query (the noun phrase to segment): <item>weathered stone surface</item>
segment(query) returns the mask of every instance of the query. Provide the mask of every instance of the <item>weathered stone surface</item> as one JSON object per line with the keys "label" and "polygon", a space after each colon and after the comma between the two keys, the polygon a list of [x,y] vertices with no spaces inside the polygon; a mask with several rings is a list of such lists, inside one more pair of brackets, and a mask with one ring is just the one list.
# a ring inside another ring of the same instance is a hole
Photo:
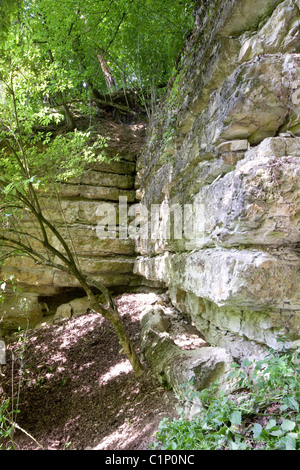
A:
{"label": "weathered stone surface", "polygon": [[[204,245],[216,243],[228,246],[239,245],[285,245],[298,243],[300,228],[298,217],[300,204],[300,195],[299,176],[300,172],[299,157],[289,154],[285,157],[273,156],[263,156],[247,161],[247,157],[239,163],[237,169],[231,172],[211,185],[205,187],[197,197],[198,203],[203,205],[205,221],[204,227],[205,233],[203,241]],[[298,146],[300,151],[300,139],[298,138]]]}
{"label": "weathered stone surface", "polygon": [[58,307],[54,316],[55,319],[58,319],[71,318],[72,314],[72,310],[71,305],[67,304],[63,304]]}
{"label": "weathered stone surface", "polygon": [[[97,273],[92,276],[95,281],[97,281],[107,287],[134,287],[143,285],[143,280],[140,276],[129,273],[124,274],[112,273],[107,273],[101,274]],[[58,270],[54,272],[54,286],[57,286],[58,291],[58,286],[68,288],[69,287],[75,288],[80,286],[79,281],[74,277],[62,271]]]}
{"label": "weathered stone surface", "polygon": [[120,174],[108,173],[91,170],[89,170],[82,175],[79,179],[79,181],[72,180],[68,180],[68,183],[86,185],[93,186],[97,186],[112,187],[122,189],[132,189],[134,185],[134,176],[130,175],[125,174],[125,175]]}
{"label": "weathered stone surface", "polygon": [[154,306],[150,305],[144,309],[141,318],[141,324],[143,331],[143,335],[147,335],[152,330],[159,332],[167,332],[171,324],[170,317],[164,313],[164,310],[158,305]]}
{"label": "weathered stone surface", "polygon": [[255,3],[255,8],[253,8],[253,2],[250,0],[245,0],[241,1],[230,1],[225,3],[224,10],[225,15],[224,23],[219,34],[226,35],[237,35],[247,29],[252,29],[257,26],[261,19],[272,14],[273,11],[283,0],[257,0]]}
{"label": "weathered stone surface", "polygon": [[244,250],[215,248],[180,254],[166,254],[159,256],[147,258],[143,257],[137,259],[135,267],[136,272],[143,275],[149,279],[159,279],[169,285],[175,286],[185,291],[210,300],[220,306],[224,305],[244,308],[261,309],[271,307],[300,310],[299,276],[300,258],[293,253],[275,252],[266,252],[253,249]]}
{"label": "weathered stone surface", "polygon": [[58,307],[54,316],[55,319],[59,319],[75,317],[82,315],[83,315],[88,311],[89,307],[89,301],[87,297],[81,297],[83,298],[74,299],[69,302],[65,304],[62,304]]}
{"label": "weathered stone surface", "polygon": [[218,151],[221,153],[228,152],[243,151],[248,150],[249,146],[248,140],[246,139],[242,139],[244,140],[233,140],[225,142],[222,143],[217,146]]}
{"label": "weathered stone surface", "polygon": [[300,298],[298,285],[299,261],[292,253],[290,263],[281,260],[282,252],[273,257],[262,252],[245,252],[245,250],[228,251],[216,250],[204,250],[190,255],[165,255],[148,259],[140,258],[138,272],[145,275],[148,279],[159,279],[167,284],[173,304],[180,310],[189,314],[194,324],[210,343],[226,349],[235,359],[261,357],[264,353],[265,345],[277,349],[282,347],[282,338],[288,331],[291,339],[300,336]]}
{"label": "weathered stone surface", "polygon": [[221,386],[233,360],[222,348],[205,347],[192,350],[183,350],[177,345],[174,342],[167,332],[170,325],[170,321],[164,311],[160,307],[148,308],[142,313],[141,321],[142,333],[142,347],[143,353],[162,384],[171,388],[181,397],[185,391],[182,387],[192,380],[194,390],[201,390],[206,387],[215,380],[219,380]]}
{"label": "weathered stone surface", "polygon": [[281,349],[284,343],[287,349],[290,347],[291,341],[284,338],[288,331],[291,339],[299,337],[300,331],[300,325],[299,310],[294,310],[290,311],[282,309],[249,310],[246,308],[233,307],[227,306],[221,307],[206,299],[197,297],[194,293],[185,292],[175,287],[169,289],[171,298],[173,303],[179,310],[183,309],[184,312],[188,312],[192,321],[209,343],[225,348],[237,361],[247,358],[264,357],[266,346],[276,349]]}
{"label": "weathered stone surface", "polygon": [[179,86],[184,98],[180,102],[176,111],[178,118],[180,131],[185,134],[191,130],[196,118],[205,108],[210,98],[212,90],[217,90],[239,63],[240,37],[245,31],[252,31],[257,29],[261,19],[270,16],[281,0],[260,0],[255,3],[255,9],[251,0],[231,0],[221,1],[215,0],[209,4],[209,12],[205,3],[200,6],[196,16],[197,29],[195,35],[194,41],[190,48],[190,52],[185,57],[185,69]]}
{"label": "weathered stone surface", "polygon": [[87,297],[83,297],[81,298],[75,299],[69,302],[70,305],[72,310],[72,316],[75,317],[82,315],[86,313],[90,307],[89,303],[89,299]]}
{"label": "weathered stone surface", "polygon": [[[99,201],[75,199],[62,199],[58,200],[54,198],[42,198],[41,205],[51,222],[60,225],[67,223],[68,225],[83,224],[90,225],[92,224],[97,225],[101,224],[101,220],[105,215],[104,210],[107,204],[115,214],[115,221],[118,228],[119,224],[119,206],[122,206],[122,200],[118,202],[110,201]],[[127,207],[130,207],[129,203]]]}
{"label": "weathered stone surface", "polygon": [[[84,256],[88,257],[106,255],[110,254],[115,255],[133,255],[135,251],[134,243],[131,239],[107,238],[99,238],[97,231],[97,226],[82,225],[78,224],[70,227],[69,229],[62,228],[60,231],[68,242],[73,251],[75,251],[79,257]],[[58,250],[62,250],[61,245],[53,235],[51,240],[53,244]],[[69,242],[71,238],[72,244]]]}
{"label": "weathered stone surface", "polygon": [[209,106],[199,118],[195,124],[202,133],[202,148],[208,148],[212,144],[218,144],[221,140],[248,139],[250,143],[255,144],[270,136],[274,136],[277,131],[284,122],[287,109],[293,106],[292,93],[289,86],[290,76],[290,70],[295,70],[295,80],[300,80],[300,58],[298,54],[285,54],[259,57],[240,65],[224,82],[223,86],[215,94]]}
{"label": "weathered stone surface", "polygon": [[300,44],[300,24],[299,11],[300,5],[299,0],[287,0],[280,3],[263,27],[259,31],[247,32],[242,36],[241,41],[242,45],[239,56],[239,60],[246,61],[263,54],[276,54],[279,50],[283,53],[290,52],[299,52]]}
{"label": "weathered stone surface", "polygon": [[129,175],[134,173],[135,171],[135,163],[133,162],[121,161],[115,161],[113,160],[109,162],[93,163],[88,164],[87,167],[89,169],[106,173],[120,174],[124,174]]}
{"label": "weathered stone surface", "polygon": [[[48,220],[53,223],[69,246],[71,252],[76,253],[76,258],[85,274],[91,276],[109,288],[120,289],[136,287],[148,282],[133,273],[133,266],[135,249],[133,240],[119,238],[120,228],[124,226],[124,221],[119,220],[119,208],[126,203],[134,202],[135,198],[133,173],[136,165],[131,161],[113,161],[93,164],[78,182],[73,181],[61,186],[61,191],[40,195],[41,205]],[[35,263],[30,257],[19,257],[6,260],[1,267],[1,275],[6,277],[13,274],[17,285],[29,300],[28,307],[25,311],[19,304],[12,291],[7,294],[10,304],[0,305],[0,318],[2,318],[3,329],[16,329],[20,326],[24,327],[28,318],[31,327],[41,323],[46,306],[38,300],[38,296],[48,298],[72,289],[80,289],[80,283],[72,276],[63,271]],[[37,224],[30,217],[24,218],[21,226],[28,235],[32,249],[49,257],[40,241],[42,237]],[[59,308],[55,317],[66,317],[78,313],[82,306],[76,306],[74,300]],[[115,212],[114,226],[108,227],[103,217],[103,205]],[[63,248],[51,230],[47,229],[47,234],[53,246],[63,253]],[[50,255],[50,260],[60,265],[61,260]],[[112,229],[104,233],[104,229]],[[119,196],[122,201],[119,206]],[[12,239],[18,237],[13,234]]]}
{"label": "weathered stone surface", "polygon": [[27,257],[20,257],[16,258],[12,258],[8,259],[4,262],[0,273],[4,276],[6,275],[8,276],[12,274],[15,276],[16,282],[22,284],[22,285],[27,284],[39,290],[53,285],[53,272],[49,269],[35,263],[31,258]]}
{"label": "weathered stone surface", "polygon": [[118,188],[102,186],[92,186],[80,184],[79,185],[73,184],[63,184],[65,185],[60,185],[59,192],[60,197],[65,198],[84,198],[96,200],[107,201],[119,201],[119,197],[126,197],[129,202],[135,202],[135,192],[133,191],[120,189]]}
{"label": "weathered stone surface", "polygon": [[[243,245],[292,245],[298,242],[300,229],[298,213],[300,203],[299,168],[300,138],[268,138],[258,146],[245,153],[245,157],[226,171],[226,163],[221,167],[207,162],[207,167],[211,171],[205,175],[204,170],[198,184],[198,177],[194,179],[193,189],[199,191],[189,201],[197,211],[193,214],[194,219],[201,219],[196,226],[197,230],[186,230],[189,224],[185,224],[185,207],[178,204],[176,195],[165,199],[160,205],[158,217],[152,217],[149,223],[149,236],[145,239],[139,238],[136,248],[141,253],[160,253],[165,250],[178,251],[197,249],[207,246],[221,245],[228,247]],[[225,176],[217,180],[213,172],[217,168],[222,168]],[[168,235],[166,229],[167,224],[171,228]],[[188,195],[191,188],[186,188]],[[211,175],[213,181],[208,180]],[[174,215],[178,209],[178,216]]]}
{"label": "weathered stone surface", "polygon": [[[38,265],[28,257],[21,257],[19,258],[12,258],[6,261],[2,268],[2,275],[9,275],[13,273],[18,286],[25,290],[43,295],[48,295],[58,293],[64,288],[80,286],[79,282],[72,276],[59,270]],[[79,260],[82,270],[87,274],[102,282],[107,286],[115,286],[138,285],[143,281],[139,276],[133,274],[133,270],[134,258],[130,257],[114,256],[113,257],[97,258],[83,258]]]}
{"label": "weathered stone surface", "polygon": [[34,293],[23,292],[19,294],[6,294],[4,302],[1,306],[1,327],[2,333],[13,331],[19,327],[23,329],[31,328],[41,320],[43,316],[44,310],[46,308],[44,304],[38,301],[38,295]]}
{"label": "weathered stone surface", "polygon": [[[251,2],[247,0],[221,2],[211,2],[209,15],[204,4],[199,4],[196,14],[196,31],[192,39],[180,74],[170,95],[169,107],[164,110],[151,131],[146,149],[138,160],[136,187],[139,199],[150,213],[153,203],[160,206],[159,217],[151,221],[154,229],[147,237],[136,236],[136,249],[140,255],[135,264],[135,272],[153,280],[163,282],[168,286],[172,301],[182,312],[189,314],[195,324],[213,346],[223,347],[238,360],[242,357],[260,355],[265,345],[281,348],[280,338],[288,332],[293,339],[300,337],[299,246],[300,189],[299,184],[300,151],[299,102],[299,0],[267,1]],[[203,207],[197,218],[191,213],[200,231],[185,233],[178,237],[174,230],[176,223],[172,210],[176,205],[183,210],[186,205]],[[164,229],[170,220],[171,234],[166,237]],[[167,149],[163,137],[170,134]]]}

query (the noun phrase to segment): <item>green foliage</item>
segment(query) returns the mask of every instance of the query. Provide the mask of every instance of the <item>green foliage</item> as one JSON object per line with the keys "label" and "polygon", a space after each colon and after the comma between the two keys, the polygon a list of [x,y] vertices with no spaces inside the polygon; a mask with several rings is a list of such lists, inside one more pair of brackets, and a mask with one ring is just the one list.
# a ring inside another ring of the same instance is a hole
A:
{"label": "green foliage", "polygon": [[[10,439],[11,441],[11,448],[9,445],[9,449],[14,449],[13,434],[14,430],[14,426],[11,420],[11,418],[12,412],[9,411],[10,401],[11,400],[7,399],[0,406],[0,438],[6,439]],[[0,450],[2,449],[2,445],[0,443]]]}
{"label": "green foliage", "polygon": [[[60,113],[48,106],[39,107],[39,100],[40,94],[44,87],[44,78],[38,76],[34,81],[33,63],[28,59],[11,54],[10,59],[11,70],[6,67],[5,57],[0,58],[0,73],[2,77],[3,105],[0,109],[0,165],[1,172],[0,183],[1,188],[0,199],[6,208],[11,200],[16,197],[17,191],[23,194],[28,193],[28,186],[33,184],[36,188],[49,185],[51,182],[64,181],[73,177],[79,177],[85,169],[87,163],[105,160],[103,150],[107,146],[106,139],[98,135],[93,135],[92,131],[78,131],[54,135],[50,132],[37,130],[37,125],[45,128],[52,122],[59,123],[63,117]],[[0,213],[5,220],[12,215],[14,209]],[[38,59],[38,55],[31,58],[33,61]]]}
{"label": "green foliage", "polygon": [[[5,17],[5,40],[0,39],[0,128],[1,168],[9,178],[11,183],[5,190],[7,195],[20,188],[20,178],[24,186],[24,174],[20,177],[18,159],[26,157],[31,174],[25,184],[40,182],[48,175],[61,180],[75,176],[82,164],[91,160],[106,145],[101,138],[87,146],[90,135],[81,133],[64,135],[57,138],[37,131],[41,127],[60,124],[64,119],[72,133],[75,127],[71,121],[75,111],[93,116],[95,91],[107,93],[107,75],[113,77],[115,88],[134,88],[140,90],[140,97],[145,105],[151,94],[152,105],[161,94],[170,76],[176,74],[175,66],[178,55],[193,24],[192,18],[193,2],[185,0],[122,0],[115,2],[108,0],[80,0],[75,4],[66,0],[57,3],[52,0],[27,0],[11,2],[0,0],[0,19]],[[168,127],[164,136],[167,147],[173,133]],[[14,160],[8,157],[7,151],[14,154]],[[104,62],[102,66],[100,56]]]}
{"label": "green foliage", "polygon": [[[16,160],[25,154],[32,173],[26,184],[31,183],[30,178],[34,175],[35,183],[42,180],[41,167],[44,174],[62,179],[74,176],[74,168],[79,169],[80,163],[86,162],[104,146],[104,141],[93,142],[92,148],[85,150],[89,135],[77,134],[57,138],[37,131],[38,127],[61,124],[65,118],[69,131],[73,131],[75,127],[71,121],[75,111],[93,116],[95,91],[106,94],[107,90],[107,76],[113,77],[115,89],[130,88],[138,89],[143,104],[147,107],[150,99],[152,112],[156,101],[161,95],[170,77],[176,77],[176,60],[185,43],[186,37],[193,26],[193,2],[185,0],[120,0],[116,2],[109,0],[80,0],[74,4],[66,0],[57,3],[52,0],[18,0],[11,2],[0,0],[0,21],[5,22],[5,41],[0,35],[0,148],[4,149],[1,155],[1,167],[7,175],[15,177],[6,191],[14,191],[19,180]],[[172,119],[166,128],[164,139],[166,149],[173,136]],[[9,161],[7,150],[14,153],[15,161]],[[41,152],[34,151],[40,143],[43,147]],[[60,150],[60,157],[56,157],[56,150]],[[173,94],[180,95],[179,87]],[[58,170],[53,174],[53,168]]]}
{"label": "green foliage", "polygon": [[201,392],[190,393],[188,386],[186,395],[191,399],[198,398],[200,405],[199,415],[190,420],[186,419],[181,409],[179,418],[171,420],[167,418],[161,421],[153,447],[165,450],[254,450],[258,449],[269,450],[300,450],[300,424],[299,403],[300,397],[299,374],[299,361],[291,354],[280,354],[272,352],[261,361],[250,362],[247,358],[240,367],[233,363],[228,379],[236,381],[237,385],[234,392],[227,392],[220,390],[217,382]]}
{"label": "green foliage", "polygon": [[[140,88],[153,91],[159,96],[161,87],[166,85],[176,63],[178,55],[182,49],[187,35],[193,27],[193,2],[185,0],[121,0],[117,2],[109,0],[80,0],[76,3],[65,0],[58,2],[51,0],[23,0],[23,2],[13,2],[16,7],[8,11],[0,6],[0,21],[2,12],[6,12],[6,32],[5,41],[0,41],[0,56],[5,67],[0,73],[0,78],[6,71],[19,70],[20,85],[23,89],[23,103],[32,114],[39,114],[42,108],[47,108],[49,101],[55,102],[55,106],[61,105],[62,99],[81,101],[83,108],[89,102],[90,96],[87,92],[88,84],[105,93],[107,89],[105,73],[111,74],[116,88]],[[22,81],[22,72],[31,73],[31,90],[35,87],[35,96],[28,92]],[[99,58],[101,54],[105,62],[106,71],[101,68]],[[40,95],[37,100],[38,91]]]}
{"label": "green foliage", "polygon": [[20,3],[19,0],[0,0],[0,41],[5,39],[7,33],[8,33],[11,23],[11,16],[17,9]]}
{"label": "green foliage", "polygon": [[[23,2],[16,1],[10,9],[6,11],[8,21],[5,41],[0,41],[0,185],[1,219],[4,227],[12,217],[19,218],[20,207],[17,201],[21,195],[33,197],[33,189],[40,190],[43,183],[62,181],[80,176],[88,162],[104,160],[102,149],[107,145],[101,136],[94,137],[90,132],[78,132],[72,124],[73,102],[80,111],[86,112],[91,105],[92,93],[88,84],[92,83],[92,89],[106,91],[105,70],[114,77],[117,89],[127,86],[158,91],[158,86],[166,83],[174,68],[176,58],[192,25],[192,14],[193,2],[168,0],[103,1],[90,0],[73,3],[66,0],[55,4],[50,0],[23,0]],[[48,125],[59,125],[65,119],[71,132],[55,136],[47,130]],[[0,13],[4,11],[7,1],[1,0]],[[99,55],[106,60],[104,66],[100,66]],[[167,132],[165,139],[167,145],[172,135]]]}
{"label": "green foliage", "polygon": [[[0,450],[4,450],[4,444],[5,446],[5,450],[16,450],[16,447],[14,437],[15,430],[17,429],[25,434],[37,444],[40,448],[44,450],[42,446],[25,430],[17,424],[17,417],[20,412],[19,403],[20,405],[20,396],[23,373],[24,365],[25,352],[28,339],[27,330],[23,330],[20,328],[14,334],[17,338],[16,347],[14,352],[12,355],[12,361],[18,363],[18,379],[17,383],[12,385],[12,390],[16,389],[15,395],[13,392],[11,398],[9,399],[5,397],[0,405],[0,438],[3,444],[0,444]],[[26,309],[26,299],[24,299],[24,309]],[[11,380],[14,380],[13,375]]]}
{"label": "green foliage", "polygon": [[0,281],[0,304],[4,302],[5,298],[5,293],[7,289],[8,284],[9,286],[11,291],[16,293],[19,292],[19,293],[23,291],[18,286],[14,275],[7,275],[1,280]]}

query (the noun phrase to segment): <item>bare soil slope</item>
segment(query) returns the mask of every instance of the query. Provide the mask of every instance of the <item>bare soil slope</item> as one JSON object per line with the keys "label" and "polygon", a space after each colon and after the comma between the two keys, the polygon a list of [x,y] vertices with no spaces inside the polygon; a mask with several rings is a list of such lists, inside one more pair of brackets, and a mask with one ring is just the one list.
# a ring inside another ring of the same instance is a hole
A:
{"label": "bare soil slope", "polygon": [[[22,363],[20,361],[20,353],[24,345],[24,340],[18,342],[14,336],[7,346],[7,365],[2,368],[0,387],[0,399],[4,399],[13,395],[16,403],[20,383],[19,413],[17,417],[18,425],[32,435],[39,445],[23,432],[16,430],[14,440],[16,450],[38,450],[40,445],[44,450],[83,449],[124,450],[147,449],[161,419],[165,416],[175,416],[176,403],[174,395],[162,388],[148,368],[143,377],[137,381],[125,356],[120,353],[120,347],[114,331],[108,322],[100,316],[92,312],[85,315],[58,322],[27,333],[26,342]],[[151,297],[155,294],[125,294],[116,298],[119,309],[127,328],[138,350],[140,350],[140,314],[145,304],[151,303]],[[2,448],[12,445],[6,442]]]}

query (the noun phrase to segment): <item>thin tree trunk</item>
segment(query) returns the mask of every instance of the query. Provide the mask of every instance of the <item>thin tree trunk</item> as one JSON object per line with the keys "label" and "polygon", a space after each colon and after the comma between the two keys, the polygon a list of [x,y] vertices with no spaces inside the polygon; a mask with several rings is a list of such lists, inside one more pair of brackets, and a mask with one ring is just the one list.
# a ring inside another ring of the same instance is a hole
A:
{"label": "thin tree trunk", "polygon": [[[63,102],[62,103],[63,107],[65,116],[65,119],[67,126],[69,132],[73,132],[75,128],[75,122],[72,114],[68,106]],[[61,97],[62,99],[62,96]]]}
{"label": "thin tree trunk", "polygon": [[122,320],[120,316],[118,311],[112,312],[110,311],[104,314],[103,313],[103,309],[99,308],[99,304],[97,301],[96,304],[93,301],[91,307],[97,312],[104,316],[109,320],[113,327],[118,338],[120,344],[125,354],[129,360],[133,369],[135,376],[137,377],[141,376],[144,371],[144,367],[141,363],[139,358],[126,331]]}
{"label": "thin tree trunk", "polygon": [[116,81],[114,77],[113,77],[105,59],[104,58],[104,54],[103,50],[100,50],[100,54],[97,55],[97,58],[100,64],[102,71],[104,75],[105,79],[109,92],[111,92],[113,91],[115,86],[116,86]]}
{"label": "thin tree trunk", "polygon": [[[118,338],[120,344],[124,352],[128,358],[132,366],[135,376],[138,377],[144,372],[144,368],[127,333],[115,303],[112,298],[108,289],[94,280],[86,277],[85,280],[80,280],[82,287],[84,287],[87,295],[90,301],[91,308],[107,319],[112,325]],[[106,309],[98,300],[91,287],[95,287],[104,296],[107,303]]]}

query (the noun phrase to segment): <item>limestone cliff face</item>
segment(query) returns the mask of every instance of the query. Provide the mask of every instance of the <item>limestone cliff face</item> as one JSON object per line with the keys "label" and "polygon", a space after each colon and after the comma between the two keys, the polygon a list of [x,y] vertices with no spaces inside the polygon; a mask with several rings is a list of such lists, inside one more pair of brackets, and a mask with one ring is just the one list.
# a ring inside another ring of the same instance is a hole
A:
{"label": "limestone cliff face", "polygon": [[194,323],[212,345],[224,347],[236,358],[256,355],[266,346],[280,348],[279,337],[288,333],[293,340],[300,337],[300,253],[299,249],[300,173],[300,0],[264,0],[253,2],[249,0],[214,0],[200,3],[195,16],[196,30],[188,45],[181,69],[149,131],[147,147],[138,161],[136,185],[138,198],[151,215],[146,234],[136,238],[136,249],[139,255],[135,263],[135,272],[149,279],[163,282],[168,287],[173,304],[190,316]]}

